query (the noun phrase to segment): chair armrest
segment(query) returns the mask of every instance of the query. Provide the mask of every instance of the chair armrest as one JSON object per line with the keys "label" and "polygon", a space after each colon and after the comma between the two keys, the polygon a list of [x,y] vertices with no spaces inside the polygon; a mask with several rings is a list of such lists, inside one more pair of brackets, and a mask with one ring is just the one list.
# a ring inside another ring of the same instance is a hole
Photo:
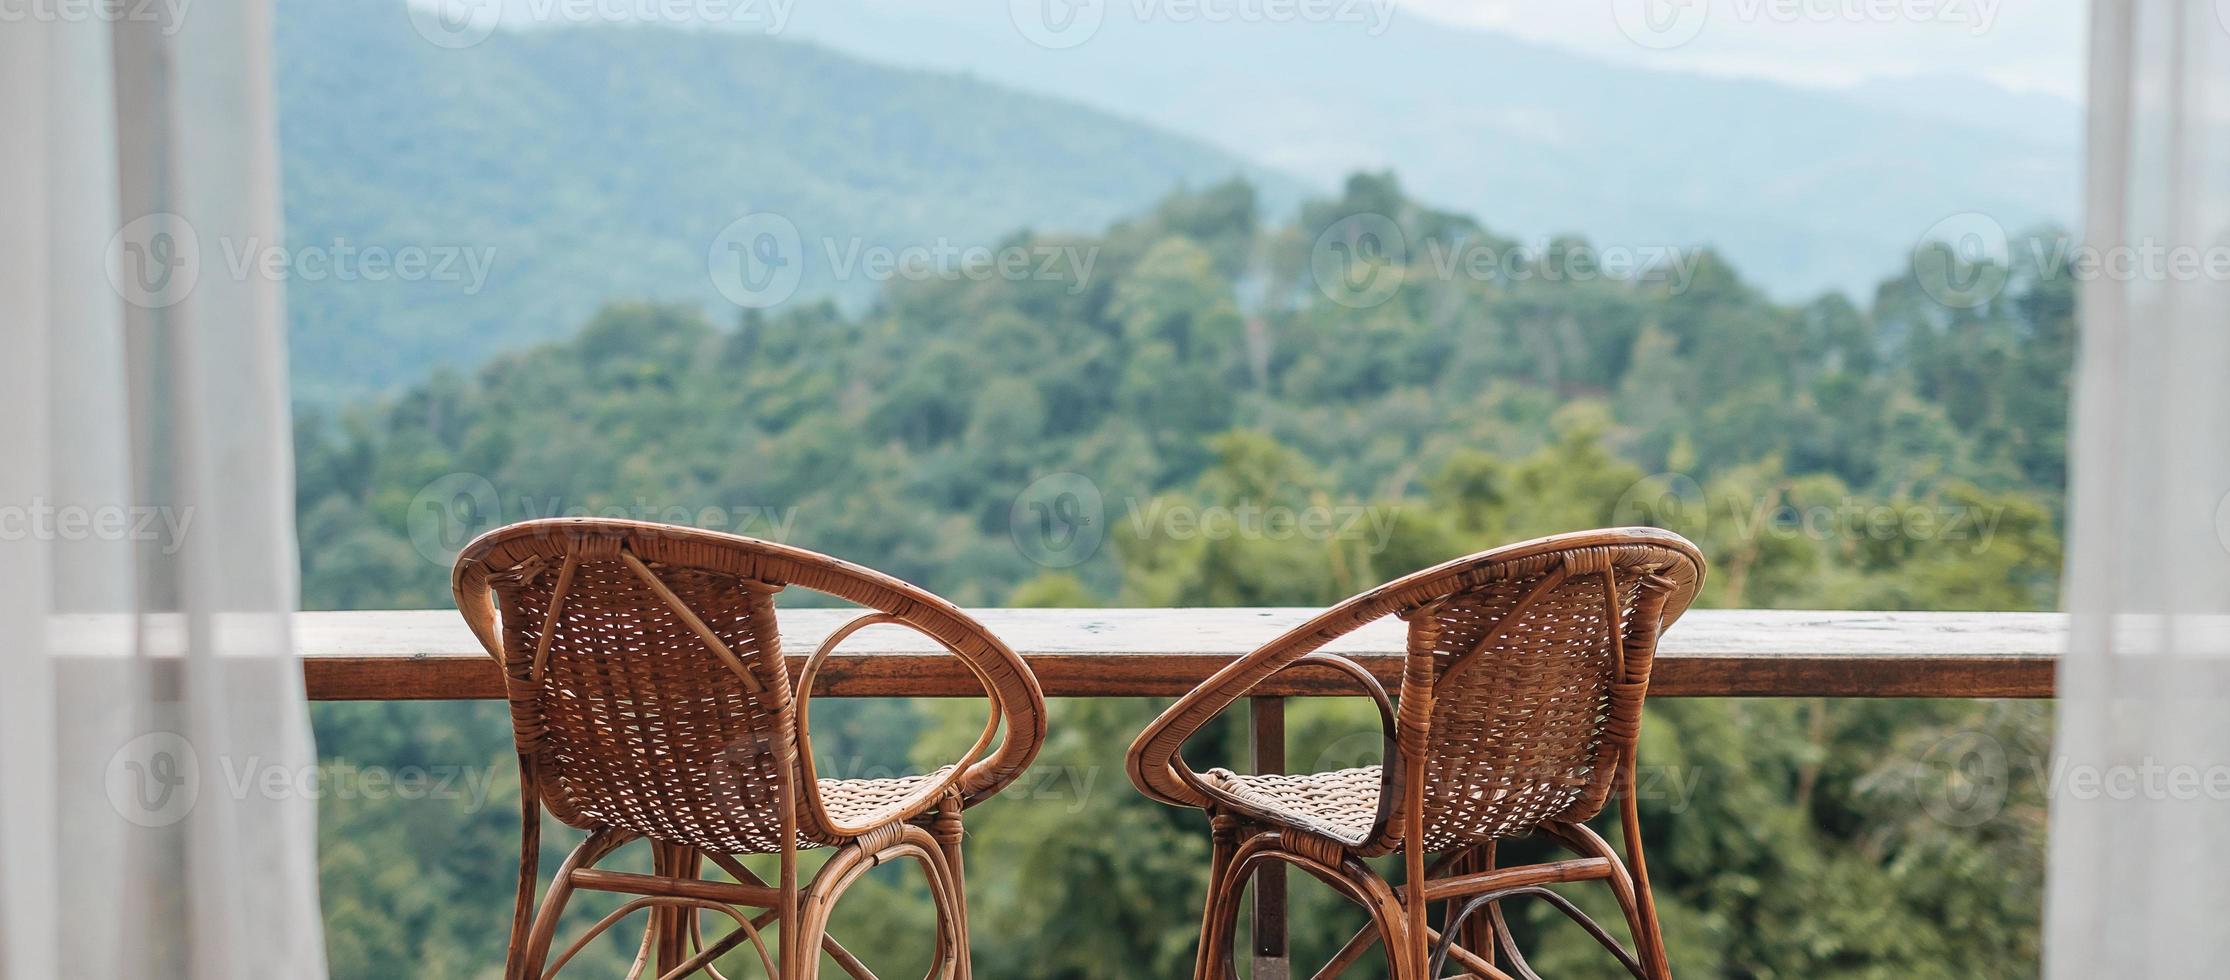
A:
{"label": "chair armrest", "polygon": [[1348,657],[1316,651],[1321,639],[1305,652],[1295,652],[1278,643],[1260,650],[1226,668],[1165,711],[1135,740],[1127,759],[1132,782],[1148,797],[1174,805],[1205,807],[1219,794],[1205,784],[1181,757],[1183,746],[1209,721],[1271,677],[1300,666],[1328,667],[1352,679],[1373,702],[1379,713],[1387,763],[1391,768],[1399,753],[1395,711],[1390,697],[1376,677]]}
{"label": "chair armrest", "polygon": [[1391,746],[1397,735],[1395,712],[1391,699],[1380,681],[1366,669],[1348,657],[1316,651],[1303,656],[1273,671],[1271,677],[1296,667],[1317,666],[1331,668],[1352,678],[1374,702],[1379,712],[1383,733]]}
{"label": "chair armrest", "polygon": [[478,561],[460,561],[452,571],[452,593],[456,605],[475,637],[500,668],[506,667],[497,610],[485,570]]}
{"label": "chair armrest", "polygon": [[[808,659],[801,672],[794,697],[799,765],[804,785],[801,797],[819,825],[843,833],[859,833],[872,828],[847,826],[830,817],[820,797],[809,726],[809,712],[812,687],[821,666],[843,641],[865,627],[882,624],[904,625],[922,632],[897,614],[871,612],[851,620],[829,635]],[[878,824],[912,819],[928,811],[938,800],[973,773],[973,767],[998,733],[1003,711],[1003,699],[988,677],[968,658],[952,650],[968,666],[981,684],[993,706],[986,727],[974,744],[941,775],[910,795],[894,814],[878,820]]]}

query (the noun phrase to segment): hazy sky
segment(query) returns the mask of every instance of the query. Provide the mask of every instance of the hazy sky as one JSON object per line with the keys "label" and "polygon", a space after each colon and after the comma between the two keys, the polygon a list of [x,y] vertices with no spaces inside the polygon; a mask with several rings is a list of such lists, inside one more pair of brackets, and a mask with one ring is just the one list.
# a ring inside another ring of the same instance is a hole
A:
{"label": "hazy sky", "polygon": [[1400,11],[1497,30],[1609,60],[1657,68],[1768,77],[1796,84],[1842,86],[1873,79],[1944,73],[1978,76],[2012,89],[2081,99],[2088,6],[2083,0],[1398,0]]}
{"label": "hazy sky", "polygon": [[[2088,0],[864,0],[867,10],[879,5],[939,7],[958,19],[1005,15],[1009,5],[1046,4],[1058,7],[1154,10],[1175,4],[1230,13],[1322,4],[1351,16],[1368,7],[1374,16],[1418,17],[1505,33],[1609,61],[1657,69],[1764,78],[1814,87],[1842,87],[1872,80],[1948,74],[1984,79],[2017,92],[2040,92],[2079,102],[2082,97]],[[759,25],[762,16],[779,10],[778,21],[814,0],[407,0],[421,10],[446,7],[531,23],[533,10],[575,4],[620,14],[637,7],[667,11],[703,8],[747,15],[737,24]]]}

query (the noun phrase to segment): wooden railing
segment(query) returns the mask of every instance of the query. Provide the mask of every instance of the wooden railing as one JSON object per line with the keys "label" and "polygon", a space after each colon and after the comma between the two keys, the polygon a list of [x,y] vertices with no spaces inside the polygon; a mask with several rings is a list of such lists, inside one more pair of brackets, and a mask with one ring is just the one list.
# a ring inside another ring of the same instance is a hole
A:
{"label": "wooden railing", "polygon": [[[1651,686],[1651,696],[1762,697],[2050,698],[2057,655],[2066,645],[2066,619],[2061,614],[1692,610],[1664,635]],[[1307,619],[1315,610],[1274,608],[1212,609],[991,609],[970,611],[1030,662],[1049,697],[1167,697],[1186,692],[1226,663]],[[502,697],[501,674],[453,610],[305,613],[296,621],[309,697],[319,700],[493,699]],[[820,672],[815,696],[978,696],[981,688],[960,663],[917,634],[894,627],[867,630],[848,641]],[[1327,649],[1358,660],[1391,686],[1398,678],[1404,641],[1399,620],[1384,620],[1335,641]],[[781,613],[784,646],[795,665],[851,612],[794,608]],[[1282,675],[1258,692],[1267,697],[1345,692],[1336,679],[1304,670]]]}
{"label": "wooden railing", "polygon": [[[1764,697],[2050,698],[2058,656],[2067,644],[2066,617],[2057,614],[1692,610],[1664,636],[1651,683],[1652,696]],[[1174,609],[980,610],[971,612],[1029,661],[1049,697],[1167,697],[1183,693],[1238,656],[1306,620],[1315,610],[1271,608]],[[318,700],[490,699],[503,697],[501,674],[453,610],[306,613],[297,622],[308,694]],[[888,627],[858,634],[824,665],[815,683],[815,696],[977,696],[982,689],[957,660],[911,631]],[[1284,696],[1348,693],[1322,670],[1282,674],[1250,699],[1253,764],[1263,773],[1285,768]],[[1285,879],[1281,867],[1259,871],[1255,889],[1253,977],[1288,976]],[[1398,681],[1404,638],[1400,622],[1388,619],[1341,638],[1326,649],[1356,659],[1391,687]],[[798,609],[781,613],[782,641],[796,669],[827,633],[855,614],[849,611]]]}

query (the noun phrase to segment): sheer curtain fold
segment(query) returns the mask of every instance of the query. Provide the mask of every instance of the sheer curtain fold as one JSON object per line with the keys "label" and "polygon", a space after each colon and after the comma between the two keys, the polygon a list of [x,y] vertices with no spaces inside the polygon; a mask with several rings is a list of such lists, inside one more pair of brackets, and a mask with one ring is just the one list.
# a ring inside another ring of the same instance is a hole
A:
{"label": "sheer curtain fold", "polygon": [[0,288],[7,300],[0,394],[0,681],[0,978],[128,977],[317,980],[326,974],[316,883],[314,755],[291,632],[297,596],[282,284],[226,262],[224,255],[281,241],[268,5],[264,0],[199,0],[165,21],[161,5],[119,7],[129,17],[19,18],[0,34]]}
{"label": "sheer curtain fold", "polygon": [[2082,337],[2074,409],[2066,597],[2073,618],[2072,645],[2060,674],[2045,954],[2051,977],[2216,977],[2230,958],[2230,935],[2219,923],[2230,902],[2230,691],[2230,282],[2208,256],[2230,255],[2230,8],[2202,0],[2096,0],[2092,6],[2085,238],[2105,263],[2081,284]]}

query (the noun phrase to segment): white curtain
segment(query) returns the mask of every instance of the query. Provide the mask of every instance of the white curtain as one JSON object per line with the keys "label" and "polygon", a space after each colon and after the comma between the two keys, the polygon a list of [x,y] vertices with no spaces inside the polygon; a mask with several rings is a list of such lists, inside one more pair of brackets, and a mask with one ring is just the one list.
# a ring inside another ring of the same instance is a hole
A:
{"label": "white curtain", "polygon": [[315,864],[314,756],[290,625],[297,594],[282,284],[225,256],[280,241],[269,12],[263,0],[201,0],[190,4],[33,4],[0,26],[0,473],[0,979],[163,978],[317,980],[325,975]]}
{"label": "white curtain", "polygon": [[2093,0],[2085,239],[2104,264],[2080,283],[2083,330],[2075,400],[2067,600],[2073,616],[2072,647],[2061,670],[2045,954],[2050,977],[2220,977],[2230,963],[2230,627],[2230,271],[2222,264],[2230,252],[2230,5],[2203,0]]}

